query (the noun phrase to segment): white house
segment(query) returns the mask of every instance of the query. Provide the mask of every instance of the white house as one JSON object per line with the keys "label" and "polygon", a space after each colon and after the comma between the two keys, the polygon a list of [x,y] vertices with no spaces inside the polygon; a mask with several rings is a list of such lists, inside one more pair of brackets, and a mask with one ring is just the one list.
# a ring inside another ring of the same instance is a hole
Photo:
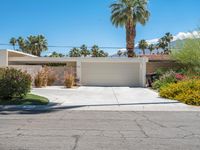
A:
{"label": "white house", "polygon": [[21,52],[5,49],[7,50],[0,50],[0,67],[13,67],[26,66],[30,70],[33,65],[36,66],[52,63],[74,63],[76,68],[76,73],[77,77],[80,81],[80,84],[86,86],[130,86],[145,87],[146,83],[146,63],[148,62],[148,58],[91,58],[57,58],[43,57],[39,57],[28,54]]}

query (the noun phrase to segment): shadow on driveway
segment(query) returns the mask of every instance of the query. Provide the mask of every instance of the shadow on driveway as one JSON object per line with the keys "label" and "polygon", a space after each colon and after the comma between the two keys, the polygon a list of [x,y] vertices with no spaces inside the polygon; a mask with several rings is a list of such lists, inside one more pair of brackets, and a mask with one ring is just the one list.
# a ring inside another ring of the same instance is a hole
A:
{"label": "shadow on driveway", "polygon": [[141,106],[154,105],[177,104],[181,102],[156,102],[154,103],[136,103],[112,104],[104,104],[86,105],[77,105],[67,106],[63,106],[57,103],[51,103],[50,105],[44,106],[0,106],[0,115],[4,115],[21,114],[36,114],[34,115],[46,113],[51,113],[64,110],[69,110],[81,108],[86,107],[98,107],[115,106]]}

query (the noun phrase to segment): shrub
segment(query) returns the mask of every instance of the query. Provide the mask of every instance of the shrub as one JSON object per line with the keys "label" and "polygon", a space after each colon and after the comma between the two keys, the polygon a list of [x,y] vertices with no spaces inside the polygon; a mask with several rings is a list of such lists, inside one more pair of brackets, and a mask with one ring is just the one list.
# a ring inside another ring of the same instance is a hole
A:
{"label": "shrub", "polygon": [[177,44],[175,49],[173,50],[171,55],[173,59],[182,64],[189,70],[189,72],[193,73],[200,69],[200,41],[199,37],[200,35],[200,31],[199,29],[196,33],[198,34],[196,35],[193,34],[193,37],[185,40],[182,42]]}
{"label": "shrub", "polygon": [[22,97],[26,96],[29,91],[30,93],[31,85],[31,76],[27,73],[20,70],[19,70],[12,68],[7,68],[2,70],[1,69],[0,88],[0,97],[7,99],[11,99],[15,97]]}
{"label": "shrub", "polygon": [[181,82],[169,84],[164,87],[163,86],[160,90],[160,96],[164,98],[173,99],[177,100],[190,105],[196,105],[200,106],[200,79],[188,79],[190,80],[179,81]]}
{"label": "shrub", "polygon": [[176,75],[177,74],[173,71],[169,71],[167,72],[163,75],[161,76],[159,80],[156,80],[153,84],[153,89],[156,89],[157,90],[164,86],[165,86],[170,83],[174,83],[177,82]]}
{"label": "shrub", "polygon": [[47,84],[48,86],[52,86],[54,82],[55,82],[57,78],[56,78],[55,74],[51,73],[52,74],[48,74],[48,80]]}
{"label": "shrub", "polygon": [[73,87],[75,83],[75,78],[74,73],[71,68],[70,71],[66,72],[65,75],[65,82],[64,83],[67,88],[72,88]]}
{"label": "shrub", "polygon": [[39,88],[44,87],[46,87],[48,82],[48,75],[49,71],[48,67],[44,67],[43,69],[42,67],[42,70],[38,72],[38,73],[35,78],[34,83],[35,83],[35,87]]}

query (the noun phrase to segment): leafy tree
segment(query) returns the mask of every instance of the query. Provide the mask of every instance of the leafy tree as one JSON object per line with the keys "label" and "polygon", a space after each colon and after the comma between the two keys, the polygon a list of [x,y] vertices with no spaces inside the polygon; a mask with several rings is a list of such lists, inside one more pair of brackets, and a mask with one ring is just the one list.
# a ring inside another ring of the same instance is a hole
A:
{"label": "leafy tree", "polygon": [[131,57],[135,56],[134,49],[136,33],[136,27],[137,23],[139,23],[143,25],[145,25],[149,18],[150,14],[148,10],[147,9],[147,0],[117,0],[117,2],[113,3],[110,7],[112,11],[111,20],[113,25],[114,25],[117,27],[125,27],[126,31],[126,46],[128,53],[128,57]]}
{"label": "leafy tree", "polygon": [[154,49],[155,51],[155,46],[152,44],[151,43],[148,47],[149,51],[150,49],[150,53],[151,55]]}
{"label": "leafy tree", "polygon": [[81,53],[79,49],[74,47],[74,48],[70,50],[69,55],[69,57],[81,57]]}
{"label": "leafy tree", "polygon": [[[200,39],[193,36],[196,38],[186,39],[183,43],[179,43],[176,45],[176,49],[173,49],[171,55],[172,59],[173,59],[182,64],[186,67],[189,72],[197,74],[195,73],[199,72],[200,74]],[[200,33],[199,31],[199,35],[200,37]]]}
{"label": "leafy tree", "polygon": [[9,43],[12,45],[14,50],[15,50],[15,47],[17,43],[17,39],[13,37],[11,38]]}
{"label": "leafy tree", "polygon": [[86,45],[82,45],[80,48],[81,52],[81,55],[85,57],[89,56],[90,55],[90,51],[88,49]]}
{"label": "leafy tree", "polygon": [[146,40],[141,40],[139,43],[139,48],[143,51],[143,55],[145,55],[145,51],[148,47],[148,42],[147,44]]}

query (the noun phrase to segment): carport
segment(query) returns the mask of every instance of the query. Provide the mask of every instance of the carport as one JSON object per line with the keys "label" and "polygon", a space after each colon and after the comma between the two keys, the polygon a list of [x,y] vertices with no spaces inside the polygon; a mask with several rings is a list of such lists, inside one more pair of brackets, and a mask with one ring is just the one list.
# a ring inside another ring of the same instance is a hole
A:
{"label": "carport", "polygon": [[81,60],[77,62],[77,75],[80,80],[81,85],[88,86],[120,86],[127,87],[125,86],[134,87],[145,87],[146,81],[146,62],[149,60],[146,58],[91,58],[82,59]]}

